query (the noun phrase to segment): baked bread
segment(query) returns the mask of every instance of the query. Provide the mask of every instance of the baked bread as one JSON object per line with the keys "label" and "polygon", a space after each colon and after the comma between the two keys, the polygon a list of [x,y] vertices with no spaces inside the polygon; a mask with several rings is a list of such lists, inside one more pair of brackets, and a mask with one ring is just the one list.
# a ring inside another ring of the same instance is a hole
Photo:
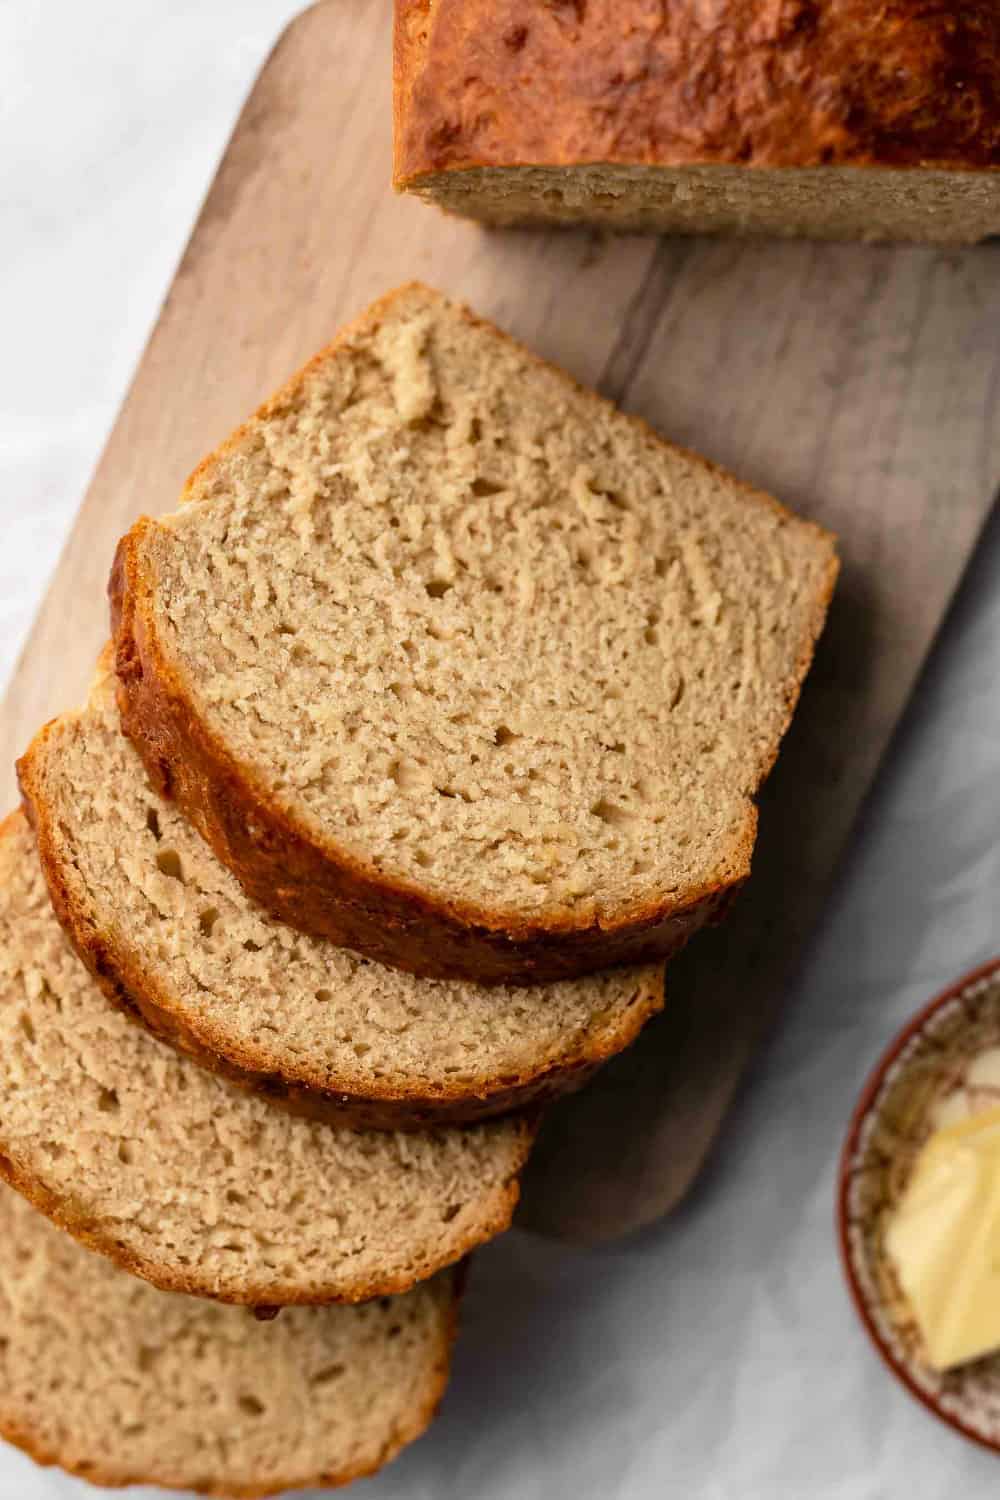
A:
{"label": "baked bread", "polygon": [[303,1119],[224,1081],[164,1045],[110,1006],[70,948],[52,913],[29,825],[20,812],[1,825],[0,852],[0,1175],[76,1238],[161,1288],[255,1306],[354,1301],[407,1289],[506,1227],[518,1194],[517,1178],[530,1146],[531,1128],[519,1119],[412,1134],[357,1132]]}
{"label": "baked bread", "polygon": [[445,1272],[402,1297],[381,1299],[359,1307],[290,1309],[274,1322],[258,1322],[248,1312],[154,1290],[90,1254],[49,1224],[14,1193],[2,1187],[0,1198],[0,1434],[43,1464],[55,1464],[98,1485],[154,1484],[217,1496],[257,1497],[299,1487],[341,1484],[376,1471],[428,1427],[446,1383],[457,1308],[457,1272]]}
{"label": "baked bread", "polygon": [[173,796],[255,901],[293,925],[417,974],[524,983],[667,956],[721,909],[748,873],[756,820],[753,796],[775,757],[825,616],[837,568],[831,536],[697,458],[676,449],[441,295],[410,285],[377,304],[194,473],[179,510],[161,521],[142,520],[121,542],[111,582],[122,722],[160,791]]}
{"label": "baked bread", "polygon": [[616,229],[698,233],[736,233],[963,243],[1000,233],[1000,9],[995,0],[899,0],[873,6],[868,0],[673,0],[665,7],[634,0],[504,0],[396,0],[395,73],[395,186],[491,224],[591,222]]}
{"label": "baked bread", "polygon": [[584,1081],[602,1060],[625,1047],[663,1000],[662,967],[619,970],[527,989],[477,986],[466,981],[422,979],[390,969],[275,922],[247,899],[237,881],[172,805],[152,791],[139,757],[120,731],[109,652],[100,667],[86,710],[57,719],[39,733],[18,767],[53,905],[80,954],[111,998],[128,1010],[140,1012],[160,1035],[315,1115],[384,1127],[487,1117],[546,1098]]}

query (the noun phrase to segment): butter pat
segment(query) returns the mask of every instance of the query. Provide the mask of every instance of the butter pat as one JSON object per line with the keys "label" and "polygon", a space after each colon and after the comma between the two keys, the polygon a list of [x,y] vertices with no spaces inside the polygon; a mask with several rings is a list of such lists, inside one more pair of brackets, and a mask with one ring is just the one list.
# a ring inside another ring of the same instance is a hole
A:
{"label": "butter pat", "polygon": [[941,1371],[1000,1349],[1000,1108],[994,1108],[943,1127],[931,1137],[917,1159],[913,1175],[887,1231],[886,1246],[925,1343],[930,1364]]}

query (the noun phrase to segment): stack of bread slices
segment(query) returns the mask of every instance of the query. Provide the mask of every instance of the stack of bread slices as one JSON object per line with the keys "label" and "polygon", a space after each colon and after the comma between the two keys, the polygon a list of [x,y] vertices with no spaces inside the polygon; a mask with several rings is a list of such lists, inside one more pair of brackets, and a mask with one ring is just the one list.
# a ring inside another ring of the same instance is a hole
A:
{"label": "stack of bread slices", "polygon": [[823,623],[837,568],[831,537],[630,419],[435,292],[408,285],[377,303],[197,470],[173,516],[139,522],[120,544],[111,582],[113,636],[84,707],[45,726],[18,765],[25,806],[0,831],[0,1170],[12,1187],[0,1200],[0,1431],[39,1457],[103,1483],[154,1482],[223,1495],[257,1495],[369,1474],[427,1426],[445,1385],[464,1256],[509,1224],[542,1106],[629,1044],[663,1003],[663,961],[724,909],[750,870],[757,789],[772,764]]}

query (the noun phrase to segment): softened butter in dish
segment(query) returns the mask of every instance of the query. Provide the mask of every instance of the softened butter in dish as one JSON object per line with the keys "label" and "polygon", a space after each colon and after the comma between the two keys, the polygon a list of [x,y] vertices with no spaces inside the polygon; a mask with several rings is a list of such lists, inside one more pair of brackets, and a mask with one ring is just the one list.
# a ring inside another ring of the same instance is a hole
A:
{"label": "softened butter in dish", "polygon": [[934,1368],[942,1371],[981,1357],[1000,1348],[1000,1106],[947,1124],[932,1135],[917,1158],[909,1183],[887,1229],[886,1246],[925,1342],[928,1360]]}

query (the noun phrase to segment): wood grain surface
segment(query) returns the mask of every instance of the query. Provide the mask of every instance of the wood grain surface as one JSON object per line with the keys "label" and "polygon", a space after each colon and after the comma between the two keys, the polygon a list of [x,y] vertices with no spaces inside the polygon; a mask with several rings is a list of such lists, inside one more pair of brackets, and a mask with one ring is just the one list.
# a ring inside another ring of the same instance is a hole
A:
{"label": "wood grain surface", "polygon": [[0,747],[7,805],[15,798],[11,764],[40,722],[80,699],[108,626],[104,590],[115,541],[137,515],[171,509],[188,470],[253,407],[373,297],[415,276],[458,296],[673,438],[700,450],[840,533],[845,567],[835,606],[795,724],[765,795],[755,874],[728,925],[702,936],[669,971],[667,1013],[586,1091],[551,1111],[525,1190],[523,1223],[587,1241],[627,1232],[669,1210],[697,1175],[756,1042],[773,1019],[854,820],[986,515],[1000,467],[1000,262],[995,245],[966,251],[606,237],[588,232],[489,233],[390,192],[390,10],[387,0],[324,0],[290,26],[261,73],[226,153],[7,695]]}

